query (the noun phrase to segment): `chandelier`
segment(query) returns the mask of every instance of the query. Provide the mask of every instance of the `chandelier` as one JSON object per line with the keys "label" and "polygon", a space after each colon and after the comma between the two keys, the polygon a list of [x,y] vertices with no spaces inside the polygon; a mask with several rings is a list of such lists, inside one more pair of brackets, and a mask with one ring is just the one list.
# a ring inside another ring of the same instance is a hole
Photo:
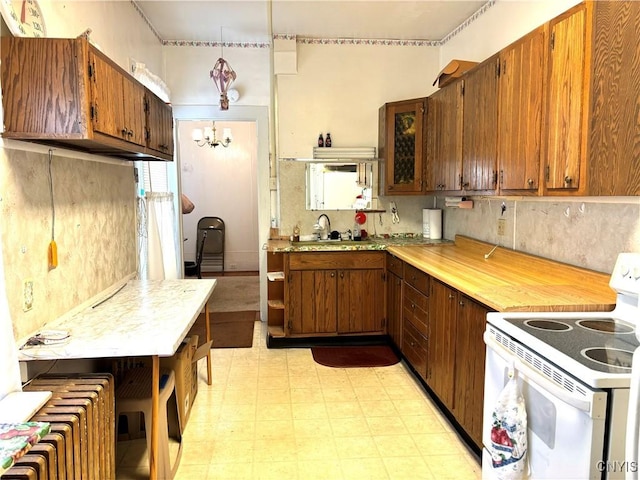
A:
{"label": "chandelier", "polygon": [[216,139],[216,129],[215,122],[213,122],[211,127],[206,127],[204,129],[194,129],[192,133],[192,138],[197,144],[200,147],[207,145],[214,148],[221,145],[226,148],[232,141],[231,128],[223,128],[223,140]]}

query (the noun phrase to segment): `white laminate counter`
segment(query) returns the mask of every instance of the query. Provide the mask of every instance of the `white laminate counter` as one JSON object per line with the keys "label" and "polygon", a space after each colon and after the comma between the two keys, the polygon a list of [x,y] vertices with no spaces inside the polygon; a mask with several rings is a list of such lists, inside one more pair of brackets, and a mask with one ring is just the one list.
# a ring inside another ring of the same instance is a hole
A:
{"label": "white laminate counter", "polygon": [[18,343],[20,361],[38,360],[79,359],[136,356],[169,356],[173,355],[204,307],[216,285],[216,279],[181,279],[154,281],[130,280],[120,289],[106,294],[91,305],[63,316],[49,323],[40,330],[65,330],[71,334],[67,342],[57,345],[23,346],[28,339],[23,337]]}

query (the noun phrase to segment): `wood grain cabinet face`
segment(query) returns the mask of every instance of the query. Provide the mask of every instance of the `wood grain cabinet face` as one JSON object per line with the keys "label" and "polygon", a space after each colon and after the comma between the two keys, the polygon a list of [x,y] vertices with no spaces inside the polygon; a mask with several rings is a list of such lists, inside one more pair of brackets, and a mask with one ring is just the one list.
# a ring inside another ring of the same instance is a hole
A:
{"label": "wood grain cabinet face", "polygon": [[366,252],[314,253],[289,253],[289,260],[285,299],[285,334],[297,336],[355,334],[365,333],[380,334],[386,332],[384,294],[386,286],[384,276],[385,252]]}
{"label": "wood grain cabinet face", "polygon": [[386,310],[387,314],[387,332],[396,346],[402,347],[402,278],[397,275],[388,269],[387,272],[387,283],[386,298],[387,306]]}
{"label": "wood grain cabinet face", "polygon": [[587,99],[585,85],[585,72],[587,57],[587,15],[585,4],[581,4],[567,13],[553,19],[549,25],[547,94],[546,101],[545,151],[544,182],[547,190],[572,190],[581,191],[585,189],[581,179],[585,163],[583,159],[585,144]]}
{"label": "wood grain cabinet face", "polygon": [[499,172],[499,189],[501,193],[528,194],[537,194],[540,185],[541,141],[545,43],[546,39],[546,27],[540,27],[500,52],[499,61],[499,92],[497,157]]}
{"label": "wood grain cabinet face", "polygon": [[427,103],[428,107],[427,113],[428,117],[426,168],[426,190],[430,192],[457,192],[461,190],[462,168],[463,112],[464,103],[463,96],[464,80],[458,80],[442,88],[430,96]]}
{"label": "wood grain cabinet face", "polygon": [[169,154],[173,154],[174,147],[173,132],[173,122],[171,106],[167,104],[145,88],[145,101],[146,121],[145,138],[147,147],[157,151]]}
{"label": "wood grain cabinet face", "polygon": [[640,196],[640,122],[638,115],[640,100],[640,63],[637,58],[640,47],[640,37],[637,30],[640,23],[640,2],[629,1],[625,2],[594,2],[592,46],[591,92],[588,170],[590,195]]}
{"label": "wood grain cabinet face", "polygon": [[478,193],[482,192],[493,193],[497,185],[497,156],[498,78],[497,73],[498,64],[497,59],[491,58],[472,70],[466,75],[464,87],[463,132],[463,141],[461,189],[466,192]]}
{"label": "wood grain cabinet face", "polygon": [[[145,109],[145,89],[140,83],[84,39],[1,37],[2,95],[5,128],[2,137],[37,142],[100,154],[138,160],[172,160],[172,151],[154,150],[147,147],[145,131],[148,127]],[[165,121],[163,128],[171,129],[160,134],[173,136],[172,125]]]}
{"label": "wood grain cabinet face", "polygon": [[144,106],[144,88],[137,82],[126,76],[94,51],[89,51],[90,73],[91,108],[94,131],[127,141],[141,146],[145,145],[144,136],[145,117]]}
{"label": "wood grain cabinet face", "polygon": [[[91,126],[87,110],[82,102],[87,92],[86,81],[78,81],[86,76],[85,56],[82,46],[78,41],[68,39],[40,42],[35,39],[2,37],[0,52],[2,53],[1,74],[4,131],[2,137],[20,139],[62,137],[72,139],[82,139],[89,135]],[[26,108],[34,105],[39,105],[39,109]],[[43,62],[42,58],[49,58],[49,62]]]}
{"label": "wood grain cabinet face", "polygon": [[482,429],[484,389],[485,349],[483,337],[488,309],[465,295],[458,293],[457,319],[455,348],[454,405],[453,412],[457,420],[478,446],[482,446]]}
{"label": "wood grain cabinet face", "polygon": [[452,411],[454,407],[455,349],[457,318],[458,296],[457,291],[435,279],[431,279],[431,293],[429,301],[429,330],[428,341],[427,382],[429,386],[440,399]]}
{"label": "wood grain cabinet face", "polygon": [[426,149],[426,125],[427,111],[426,98],[417,99],[384,104],[379,110],[379,128],[378,155],[383,160],[379,164],[379,190],[381,195],[418,195],[424,193],[424,165]]}

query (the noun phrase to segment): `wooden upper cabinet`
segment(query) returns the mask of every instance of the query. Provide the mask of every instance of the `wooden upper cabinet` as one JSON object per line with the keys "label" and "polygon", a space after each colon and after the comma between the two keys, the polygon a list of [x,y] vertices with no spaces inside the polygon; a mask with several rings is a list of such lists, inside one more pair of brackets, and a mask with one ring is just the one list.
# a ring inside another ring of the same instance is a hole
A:
{"label": "wooden upper cabinet", "polygon": [[592,47],[591,90],[588,174],[590,195],[613,195],[640,196],[640,121],[639,117],[640,99],[640,63],[637,58],[640,51],[640,37],[637,32],[640,21],[640,2],[605,2],[599,1],[594,3]]}
{"label": "wooden upper cabinet", "polygon": [[426,192],[452,192],[459,191],[462,172],[463,97],[464,80],[459,80],[447,85],[431,95],[428,99],[428,119],[426,169]]}
{"label": "wooden upper cabinet", "polygon": [[90,74],[91,109],[94,131],[102,133],[140,145],[145,145],[144,136],[145,117],[144,106],[144,87],[126,74],[117,69],[107,60],[92,50],[89,54]]}
{"label": "wooden upper cabinet", "polygon": [[499,188],[501,193],[538,194],[541,157],[541,132],[543,101],[544,60],[546,36],[546,27],[542,26],[500,52],[499,61],[499,85],[498,132],[497,152],[499,175]]}
{"label": "wooden upper cabinet", "polygon": [[545,191],[550,194],[555,190],[573,190],[577,193],[586,192],[586,185],[581,180],[585,166],[585,156],[587,120],[588,90],[585,86],[586,65],[589,57],[587,36],[590,31],[586,4],[580,4],[552,20],[549,25],[548,59],[546,109],[545,113],[546,125],[543,130],[546,135],[545,144],[546,150],[543,156],[545,160],[543,175]]}
{"label": "wooden upper cabinet", "polygon": [[498,58],[492,57],[469,72],[466,76],[464,86],[463,133],[463,146],[462,161],[463,171],[461,185],[463,191],[470,191],[474,193],[495,191],[497,183],[497,136],[498,114]]}
{"label": "wooden upper cabinet", "polygon": [[77,80],[84,78],[86,70],[84,46],[78,40],[58,39],[54,41],[26,38],[2,37],[0,50],[1,56],[1,77],[4,130],[3,137],[18,139],[54,139],[60,137],[71,139],[81,139],[90,135],[90,126],[89,113],[82,102],[86,92],[85,83]]}
{"label": "wooden upper cabinet", "polygon": [[166,103],[149,91],[145,89],[145,104],[147,115],[146,141],[147,147],[160,152],[172,154],[174,149],[173,130],[173,122],[171,106]]}
{"label": "wooden upper cabinet", "polygon": [[140,83],[84,39],[2,37],[0,52],[2,99],[5,129],[2,137],[32,141],[99,154],[139,160],[172,160],[172,148],[168,151],[149,149],[146,144],[145,131],[148,127],[145,109],[145,89]]}
{"label": "wooden upper cabinet", "polygon": [[424,193],[424,159],[426,147],[426,97],[412,100],[388,103],[379,108],[379,128],[378,153],[382,161],[379,164],[379,189],[381,195],[419,195]]}

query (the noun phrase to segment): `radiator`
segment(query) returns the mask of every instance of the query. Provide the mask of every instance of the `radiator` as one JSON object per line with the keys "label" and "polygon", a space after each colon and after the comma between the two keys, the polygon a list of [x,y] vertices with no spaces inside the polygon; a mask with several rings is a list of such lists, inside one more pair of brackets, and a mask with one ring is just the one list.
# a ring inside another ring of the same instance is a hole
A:
{"label": "radiator", "polygon": [[29,420],[36,421],[49,422],[51,426],[49,434],[45,436],[10,469],[2,475],[2,480],[32,479],[45,480],[94,480],[115,479],[115,409],[114,382],[111,374],[49,374],[37,378],[24,388],[25,392],[43,390],[52,392],[52,398]]}

